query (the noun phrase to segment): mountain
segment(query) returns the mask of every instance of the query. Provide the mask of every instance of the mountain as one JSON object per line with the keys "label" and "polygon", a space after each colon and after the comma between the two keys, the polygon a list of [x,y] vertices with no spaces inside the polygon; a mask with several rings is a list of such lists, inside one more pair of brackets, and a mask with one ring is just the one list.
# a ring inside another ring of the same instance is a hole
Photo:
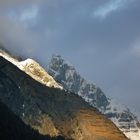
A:
{"label": "mountain", "polygon": [[48,66],[48,72],[52,77],[53,75],[54,79],[60,83],[61,83],[65,90],[66,90],[72,93],[75,93],[80,96],[87,102],[92,106],[95,107],[108,118],[113,121],[116,125],[126,136],[132,140],[140,140],[140,122],[138,116],[125,106],[120,104],[113,100],[108,98],[99,87],[98,87],[94,84],[88,81],[79,74],[76,70],[74,66],[73,66],[62,58],[60,55],[53,55],[53,56]]}
{"label": "mountain", "polygon": [[128,140],[125,136],[112,122],[87,103],[80,97],[78,95],[67,92],[64,90],[59,88],[49,87],[32,78],[32,76],[19,68],[16,64],[14,64],[3,56],[0,56],[0,98],[1,102],[8,106],[9,109],[13,112],[20,118],[21,118],[24,123],[34,129],[38,130],[39,133],[43,135],[49,135],[52,137],[58,136],[60,135],[68,139],[81,140]]}

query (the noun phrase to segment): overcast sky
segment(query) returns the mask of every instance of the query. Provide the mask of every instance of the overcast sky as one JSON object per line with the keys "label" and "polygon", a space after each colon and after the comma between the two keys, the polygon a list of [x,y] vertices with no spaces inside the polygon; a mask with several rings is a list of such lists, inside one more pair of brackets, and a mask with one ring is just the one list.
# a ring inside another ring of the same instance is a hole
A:
{"label": "overcast sky", "polygon": [[52,54],[59,54],[72,63],[77,69],[81,75],[97,84],[105,93],[107,95],[114,98],[120,102],[137,109],[140,112],[140,0],[0,0],[0,41],[9,49],[19,54],[34,58],[45,66],[50,58]]}

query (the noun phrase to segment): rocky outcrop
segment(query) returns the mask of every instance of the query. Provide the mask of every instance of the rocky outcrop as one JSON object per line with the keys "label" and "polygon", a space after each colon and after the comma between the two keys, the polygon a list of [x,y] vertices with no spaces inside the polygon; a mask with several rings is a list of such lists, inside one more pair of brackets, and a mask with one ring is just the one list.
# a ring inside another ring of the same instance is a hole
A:
{"label": "rocky outcrop", "polygon": [[23,61],[19,61],[7,53],[1,50],[0,51],[0,56],[1,56],[16,66],[21,70],[25,72],[25,73],[29,75],[34,79],[42,84],[47,85],[45,86],[52,87],[62,89],[64,88],[54,80],[53,77],[48,74],[43,68],[43,67],[40,66],[39,63],[38,63],[32,59],[28,59]]}
{"label": "rocky outcrop", "polygon": [[60,83],[61,83],[65,90],[70,91],[68,92],[74,93],[80,96],[87,102],[94,107],[96,107],[99,111],[107,116],[107,118],[108,118],[113,121],[120,130],[124,132],[124,134],[133,140],[139,140],[140,138],[140,122],[137,116],[125,106],[121,105],[115,101],[111,99],[108,98],[99,87],[83,78],[70,63],[66,61],[59,55],[54,55],[51,60],[48,66],[48,73],[54,77],[54,79]]}
{"label": "rocky outcrop", "polygon": [[64,60],[60,55],[56,56],[54,55],[51,60],[48,67],[48,73],[51,75],[58,81],[63,85],[64,89],[65,89],[73,93],[75,93],[82,97],[83,98],[92,105],[97,108],[101,111],[104,111],[109,104],[108,98],[105,95],[100,88],[90,82],[89,82],[82,77],[80,75],[72,65]]}
{"label": "rocky outcrop", "polygon": [[31,127],[38,130],[42,134],[48,134],[52,136],[56,136],[61,135],[67,138],[71,138],[77,140],[118,140],[128,140],[118,129],[114,124],[105,117],[99,113],[96,109],[92,107],[81,98],[77,95],[68,93],[64,90],[62,90],[55,88],[50,88],[46,86],[41,84],[33,79],[28,75],[22,71],[16,66],[11,63],[2,57],[0,57],[0,100],[5,104],[18,116],[23,120],[25,124],[27,124]]}

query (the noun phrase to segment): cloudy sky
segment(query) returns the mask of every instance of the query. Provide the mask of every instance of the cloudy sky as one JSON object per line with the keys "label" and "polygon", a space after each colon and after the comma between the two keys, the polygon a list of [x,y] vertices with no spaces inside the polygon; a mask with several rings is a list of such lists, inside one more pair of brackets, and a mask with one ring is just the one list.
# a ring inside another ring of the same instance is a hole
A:
{"label": "cloudy sky", "polygon": [[39,61],[42,65],[46,66],[52,54],[60,54],[67,60],[71,62],[84,77],[97,84],[109,96],[114,98],[120,102],[137,109],[140,112],[140,34],[140,0],[23,0],[0,0],[0,41],[9,49],[15,53],[34,58]]}

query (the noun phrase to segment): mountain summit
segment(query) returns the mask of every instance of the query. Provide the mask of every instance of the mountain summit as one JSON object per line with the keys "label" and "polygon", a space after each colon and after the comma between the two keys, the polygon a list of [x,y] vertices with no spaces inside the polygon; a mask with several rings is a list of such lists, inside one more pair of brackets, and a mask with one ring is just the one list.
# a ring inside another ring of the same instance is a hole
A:
{"label": "mountain summit", "polygon": [[132,140],[140,140],[140,122],[137,115],[131,111],[127,107],[120,104],[113,100],[108,98],[99,87],[98,87],[94,84],[88,81],[80,75],[72,65],[66,61],[59,55],[53,55],[53,56],[48,66],[48,73],[53,76],[55,80],[61,83],[64,88],[70,92],[78,94],[80,96],[87,102],[94,107],[95,107],[108,118],[113,121],[116,125],[126,136]]}

